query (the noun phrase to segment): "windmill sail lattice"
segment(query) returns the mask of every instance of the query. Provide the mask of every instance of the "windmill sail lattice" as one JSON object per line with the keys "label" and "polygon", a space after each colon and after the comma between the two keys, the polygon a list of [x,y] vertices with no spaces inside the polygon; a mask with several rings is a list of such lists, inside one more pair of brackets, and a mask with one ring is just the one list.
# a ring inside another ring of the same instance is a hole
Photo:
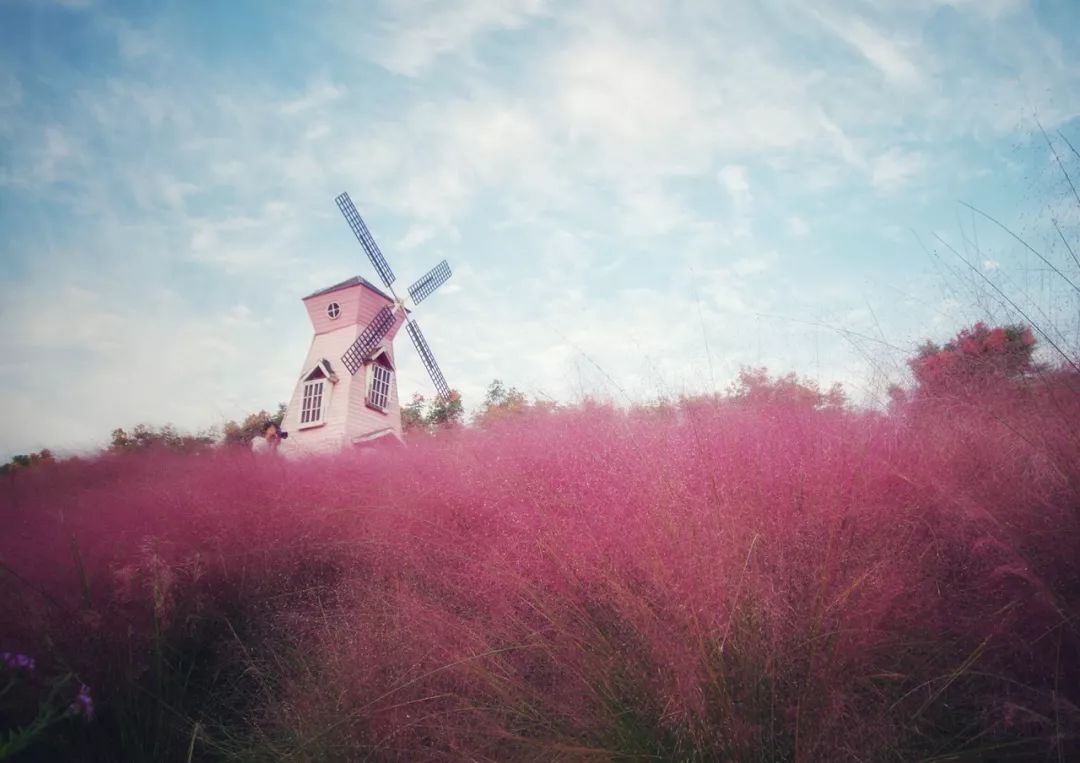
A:
{"label": "windmill sail lattice", "polygon": [[335,200],[339,208],[359,241],[362,245],[384,284],[390,288],[395,279],[392,271],[355,207],[347,193],[342,193]]}
{"label": "windmill sail lattice", "polygon": [[[392,286],[395,276],[347,193],[342,193],[334,200],[395,301],[393,306],[386,306],[381,309],[342,357],[342,362],[351,373],[355,374],[369,358],[384,337],[393,326],[398,308],[402,310],[406,329],[440,397],[447,398],[450,393],[450,389],[417,323],[411,319]],[[409,287],[409,293],[415,306],[428,297],[452,275],[448,263],[444,260]]]}
{"label": "windmill sail lattice", "polygon": [[451,271],[447,261],[443,260],[442,262],[409,287],[408,291],[415,305],[419,303],[430,295],[451,276]]}
{"label": "windmill sail lattice", "polygon": [[450,390],[446,382],[416,321],[412,321],[406,324],[406,328],[420,357],[440,396],[448,397]]}
{"label": "windmill sail lattice", "polygon": [[394,310],[390,306],[385,306],[377,312],[375,316],[350,347],[342,356],[342,362],[351,374],[355,374],[393,325],[395,320]]}

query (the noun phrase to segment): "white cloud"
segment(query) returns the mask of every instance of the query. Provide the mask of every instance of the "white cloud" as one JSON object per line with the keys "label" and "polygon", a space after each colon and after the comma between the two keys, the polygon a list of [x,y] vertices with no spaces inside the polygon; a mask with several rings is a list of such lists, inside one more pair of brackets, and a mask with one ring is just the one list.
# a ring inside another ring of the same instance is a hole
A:
{"label": "white cloud", "polygon": [[1015,13],[1029,4],[1024,0],[936,0],[942,5],[948,6],[966,13],[975,13],[995,21],[1001,18]]}
{"label": "white cloud", "polygon": [[44,133],[44,144],[41,150],[38,172],[44,176],[43,181],[49,182],[55,179],[55,175],[58,165],[71,158],[75,152],[72,142],[66,133],[57,126],[49,126]]}
{"label": "white cloud", "polygon": [[404,236],[397,241],[396,248],[403,250],[413,249],[426,243],[432,240],[436,234],[436,230],[428,226],[414,225],[409,228]]}
{"label": "white cloud", "polygon": [[86,156],[81,145],[68,129],[51,123],[34,136],[24,152],[13,154],[10,170],[0,169],[0,187],[9,186],[26,189],[42,189],[59,182],[85,165]]}
{"label": "white cloud", "polygon": [[318,141],[331,135],[332,129],[327,123],[315,123],[310,125],[304,132],[303,137],[305,141]]}
{"label": "white cloud", "polygon": [[2,341],[9,348],[60,350],[73,351],[83,349],[93,352],[114,352],[122,348],[120,337],[124,322],[111,304],[96,293],[80,286],[66,285],[59,288],[51,295],[37,294],[32,297],[11,293],[7,295],[8,315]]}
{"label": "white cloud", "polygon": [[718,179],[730,198],[736,210],[741,213],[748,211],[753,200],[753,196],[744,167],[735,165],[727,165],[718,172]]}
{"label": "white cloud", "polygon": [[891,148],[873,160],[871,172],[871,181],[875,188],[884,192],[894,191],[906,185],[923,173],[927,165],[926,157],[922,153],[895,148]]}
{"label": "white cloud", "polygon": [[[148,290],[142,294],[128,293],[125,301],[116,301],[106,293],[60,282],[4,294],[7,321],[0,330],[0,346],[15,385],[5,385],[5,397],[33,404],[12,410],[8,430],[0,439],[0,449],[22,451],[44,447],[84,447],[103,442],[113,428],[144,422],[173,422],[187,430],[200,429],[240,415],[283,396],[273,376],[262,376],[268,327],[249,306],[239,303],[220,315],[191,312],[184,300],[163,290]],[[277,347],[288,346],[294,332],[276,338]],[[238,384],[237,369],[244,383]]]}
{"label": "white cloud", "polygon": [[393,6],[393,15],[383,26],[376,40],[375,58],[383,65],[396,73],[414,77],[421,75],[438,60],[446,56],[468,53],[479,38],[493,31],[519,28],[543,11],[545,3],[541,0],[464,0],[452,3],[441,0],[411,0]]}
{"label": "white cloud", "polygon": [[138,28],[122,18],[112,17],[101,22],[114,36],[118,51],[123,59],[134,62],[144,58],[158,47],[160,43],[151,32]]}
{"label": "white cloud", "polygon": [[809,224],[800,216],[795,215],[788,217],[787,224],[788,230],[792,236],[799,237],[804,237],[810,234],[811,228]]}
{"label": "white cloud", "polygon": [[[324,81],[311,84],[304,94],[296,98],[287,101],[278,107],[280,114],[288,116],[294,116],[307,113],[325,106],[341,98],[345,93],[343,89],[334,83]],[[321,137],[322,132],[316,132],[314,137]],[[311,131],[306,136],[311,137]]]}
{"label": "white cloud", "polygon": [[629,39],[586,39],[560,53],[553,62],[551,73],[555,90],[559,95],[560,116],[571,140],[595,141],[600,151],[632,147],[637,150],[665,151],[673,131],[694,132],[700,121],[700,97],[693,92],[688,74],[679,71],[679,65],[674,56],[654,45],[633,45]]}
{"label": "white cloud", "polygon": [[295,211],[285,204],[276,202],[267,204],[248,215],[190,218],[187,222],[190,238],[188,250],[193,261],[213,266],[228,275],[242,275],[282,269],[301,261],[302,253],[297,241],[300,225]]}
{"label": "white cloud", "polygon": [[770,252],[750,257],[744,257],[737,260],[731,265],[731,272],[739,276],[747,276],[758,275],[772,270],[779,257],[774,252]]}
{"label": "white cloud", "polygon": [[683,203],[675,196],[655,187],[637,185],[620,190],[620,199],[623,205],[622,228],[630,236],[656,236],[684,227],[693,220],[693,216]]}
{"label": "white cloud", "polygon": [[[911,43],[905,44],[897,41],[895,33],[890,37],[877,30],[863,19],[838,14],[833,16],[818,12],[818,17],[826,27],[863,56],[866,60],[880,71],[890,83],[906,87],[919,86],[923,80],[922,72],[905,49],[913,47]],[[923,59],[927,55],[922,53]]]}

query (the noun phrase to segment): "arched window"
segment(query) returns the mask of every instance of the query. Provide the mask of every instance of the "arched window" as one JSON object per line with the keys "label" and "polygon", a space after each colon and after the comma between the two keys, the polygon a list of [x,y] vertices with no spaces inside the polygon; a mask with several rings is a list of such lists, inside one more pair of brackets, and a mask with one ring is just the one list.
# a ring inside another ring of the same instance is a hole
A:
{"label": "arched window", "polygon": [[388,356],[385,352],[381,352],[373,358],[368,367],[367,390],[366,402],[368,406],[385,413],[390,402],[393,377],[393,369]]}
{"label": "arched window", "polygon": [[337,377],[333,372],[327,361],[323,360],[303,378],[299,427],[301,429],[318,426],[325,424],[325,417],[330,397],[331,385],[337,381]]}

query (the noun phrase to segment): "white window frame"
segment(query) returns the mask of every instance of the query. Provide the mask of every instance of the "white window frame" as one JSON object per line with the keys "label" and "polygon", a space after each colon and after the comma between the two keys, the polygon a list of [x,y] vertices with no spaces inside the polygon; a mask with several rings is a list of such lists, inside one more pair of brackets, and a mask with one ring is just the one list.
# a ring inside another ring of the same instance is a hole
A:
{"label": "white window frame", "polygon": [[326,378],[322,378],[314,380],[305,380],[302,387],[299,429],[305,429],[324,425],[326,404],[328,398],[327,391]]}
{"label": "white window frame", "polygon": [[335,320],[339,318],[341,313],[341,308],[339,302],[333,301],[327,305],[326,311],[327,315],[330,320]]}
{"label": "white window frame", "polygon": [[[379,353],[369,365],[369,371],[367,375],[367,385],[365,402],[368,407],[385,414],[390,406],[392,394],[394,369],[385,357],[385,353]],[[380,374],[385,374],[385,379],[381,380],[376,377]],[[382,404],[376,398],[378,394],[382,394]]]}
{"label": "white window frame", "polygon": [[299,403],[300,409],[297,428],[302,430],[326,425],[326,413],[328,409],[332,386],[338,379],[324,359],[304,376],[301,385],[301,391]]}

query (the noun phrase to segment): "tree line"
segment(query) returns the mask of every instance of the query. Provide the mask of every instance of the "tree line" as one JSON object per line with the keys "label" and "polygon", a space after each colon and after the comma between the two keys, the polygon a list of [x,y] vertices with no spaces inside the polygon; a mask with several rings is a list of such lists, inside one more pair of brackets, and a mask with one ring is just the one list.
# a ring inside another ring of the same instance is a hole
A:
{"label": "tree line", "polygon": [[[136,452],[152,449],[162,449],[185,454],[195,454],[219,447],[250,447],[253,440],[260,437],[270,423],[282,424],[287,405],[280,402],[272,414],[264,409],[252,413],[239,420],[228,420],[220,427],[194,433],[182,432],[172,424],[157,426],[141,423],[129,429],[119,428],[112,430],[105,452],[113,453]],[[447,398],[426,399],[422,394],[414,394],[410,402],[401,407],[402,430],[405,436],[434,435],[443,430],[467,424],[465,410],[460,392],[452,391]],[[472,420],[475,425],[485,425],[505,416],[544,404],[537,401],[530,403],[524,393],[495,379],[489,386],[482,406],[474,413]],[[0,465],[0,473],[13,473],[19,469],[33,468],[53,463],[56,459],[50,448],[35,452],[15,455],[7,464]]]}
{"label": "tree line", "polygon": [[[1022,325],[989,326],[977,322],[941,346],[929,341],[920,346],[908,363],[914,382],[908,389],[895,386],[889,391],[894,405],[907,401],[976,396],[994,382],[1032,378],[1050,370],[1034,362],[1035,338],[1030,328]],[[154,448],[193,455],[216,447],[248,447],[272,423],[281,424],[287,406],[281,402],[272,414],[262,409],[239,420],[229,420],[218,430],[208,430],[194,434],[179,432],[171,423],[158,427],[140,423],[129,431],[122,428],[113,429],[106,452],[134,452]],[[763,369],[744,369],[723,396],[732,401],[759,404],[792,404],[823,408],[845,407],[848,402],[839,384],[823,392],[811,381],[800,379],[794,374],[773,378]],[[429,399],[418,393],[400,409],[404,437],[431,436],[467,424],[461,393],[452,390],[449,396]],[[471,426],[487,427],[529,412],[548,412],[558,408],[558,403],[529,398],[521,391],[496,378],[489,384],[484,399],[471,418]],[[34,453],[16,455],[8,464],[0,466],[0,474],[51,464],[56,460],[49,448]],[[664,409],[671,402],[661,400],[636,407]]]}

